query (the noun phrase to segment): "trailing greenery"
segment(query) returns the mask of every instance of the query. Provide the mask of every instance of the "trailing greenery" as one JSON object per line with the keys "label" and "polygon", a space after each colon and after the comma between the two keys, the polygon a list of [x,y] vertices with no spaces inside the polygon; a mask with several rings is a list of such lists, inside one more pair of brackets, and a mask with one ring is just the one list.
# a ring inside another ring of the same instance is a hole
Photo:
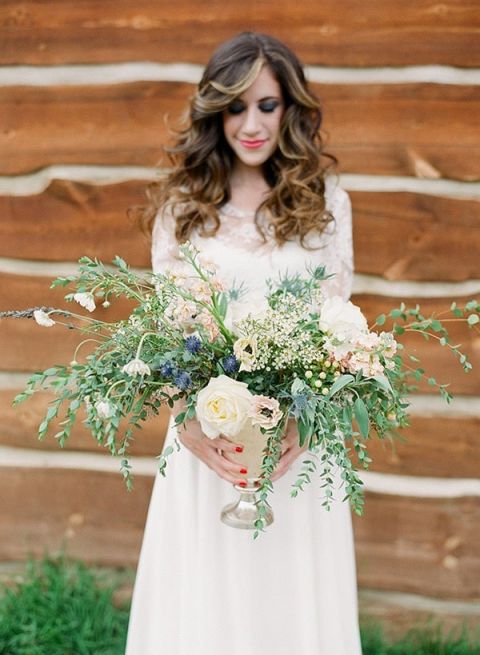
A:
{"label": "trailing greenery", "polygon": [[56,559],[46,558],[40,562],[28,561],[23,581],[12,588],[7,588],[0,598],[0,655],[119,655],[124,653],[128,618],[128,607],[114,607],[112,600],[113,587],[102,585],[92,571],[80,562],[67,561],[63,558]]}
{"label": "trailing greenery", "polygon": [[[113,604],[113,593],[118,583],[105,584],[100,574],[81,563],[63,558],[45,558],[40,562],[28,561],[23,581],[5,591],[0,598],[0,655],[124,655],[128,620],[128,607]],[[387,639],[379,625],[368,622],[361,626],[363,655],[480,655],[480,629],[475,638],[464,629],[444,635],[439,625],[429,625],[415,628],[393,643]]]}

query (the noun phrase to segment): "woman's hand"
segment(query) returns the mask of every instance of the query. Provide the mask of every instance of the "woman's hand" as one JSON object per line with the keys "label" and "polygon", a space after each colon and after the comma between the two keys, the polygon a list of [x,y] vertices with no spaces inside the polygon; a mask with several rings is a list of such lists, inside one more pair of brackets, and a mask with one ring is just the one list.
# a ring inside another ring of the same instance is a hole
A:
{"label": "woman's hand", "polygon": [[299,437],[296,419],[289,419],[287,425],[286,433],[282,441],[282,453],[279,461],[271,478],[272,482],[283,476],[289,469],[298,456],[308,448],[308,443],[306,443],[301,448],[299,445]]}
{"label": "woman's hand", "polygon": [[[212,439],[205,436],[202,431],[200,423],[195,419],[190,419],[177,426],[178,438],[181,443],[203,462],[223,479],[233,484],[246,483],[245,476],[248,470],[233,460],[229,458],[228,453],[234,452],[237,453],[243,451],[243,445],[234,443],[223,437],[219,437]],[[185,404],[183,399],[176,402],[172,414],[176,416],[185,410]],[[220,455],[218,449],[223,451]]]}

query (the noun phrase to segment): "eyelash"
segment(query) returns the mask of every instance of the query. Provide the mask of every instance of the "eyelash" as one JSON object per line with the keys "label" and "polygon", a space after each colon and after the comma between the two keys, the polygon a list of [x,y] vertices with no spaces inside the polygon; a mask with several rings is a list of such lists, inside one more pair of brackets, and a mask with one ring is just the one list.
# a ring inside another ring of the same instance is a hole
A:
{"label": "eyelash", "polygon": [[[267,105],[259,105],[260,110],[264,113],[272,113],[279,105],[278,101]],[[234,105],[230,105],[227,109],[227,112],[232,115],[237,115],[244,111],[244,107],[242,106],[239,107]]]}

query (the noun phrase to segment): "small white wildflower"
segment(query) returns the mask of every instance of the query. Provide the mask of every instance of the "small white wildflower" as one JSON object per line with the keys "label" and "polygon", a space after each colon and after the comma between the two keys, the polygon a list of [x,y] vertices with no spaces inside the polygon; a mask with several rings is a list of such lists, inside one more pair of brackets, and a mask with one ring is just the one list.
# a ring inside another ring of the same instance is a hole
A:
{"label": "small white wildflower", "polygon": [[322,394],[325,395],[326,395],[330,392],[329,391],[328,387],[324,387],[322,390]]}
{"label": "small white wildflower", "polygon": [[103,307],[106,308],[110,307],[110,302],[107,300],[105,300],[102,304]]}
{"label": "small white wildflower", "polygon": [[311,370],[307,370],[306,372],[305,370],[305,376],[308,380],[309,379],[313,376],[313,372]]}
{"label": "small white wildflower", "polygon": [[314,384],[316,385],[314,386],[318,388],[322,387],[322,381],[320,380],[316,380]]}
{"label": "small white wildflower", "polygon": [[79,292],[74,294],[73,299],[79,304],[90,312],[94,311],[96,307],[92,293]]}
{"label": "small white wildflower", "polygon": [[123,366],[122,371],[126,373],[131,376],[140,375],[150,375],[151,371],[148,365],[141,359],[135,358],[125,365]]}
{"label": "small white wildflower", "polygon": [[322,372],[320,372],[319,376],[322,380],[326,378],[326,374],[323,370]]}
{"label": "small white wildflower", "polygon": [[55,321],[49,317],[47,313],[42,310],[36,310],[33,312],[33,316],[38,325],[45,327],[50,327],[55,325]]}
{"label": "small white wildflower", "polygon": [[100,400],[95,403],[95,409],[97,414],[100,419],[104,420],[108,419],[112,417],[114,413],[114,409],[112,405],[109,401],[105,400]]}

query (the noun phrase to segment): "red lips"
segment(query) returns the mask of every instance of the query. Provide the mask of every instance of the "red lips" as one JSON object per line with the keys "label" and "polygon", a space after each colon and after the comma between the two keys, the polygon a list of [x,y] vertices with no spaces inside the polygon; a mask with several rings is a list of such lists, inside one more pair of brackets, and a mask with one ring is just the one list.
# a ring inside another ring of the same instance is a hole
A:
{"label": "red lips", "polygon": [[263,145],[266,141],[266,140],[245,141],[244,142],[243,140],[239,142],[245,147],[251,149],[258,148]]}

